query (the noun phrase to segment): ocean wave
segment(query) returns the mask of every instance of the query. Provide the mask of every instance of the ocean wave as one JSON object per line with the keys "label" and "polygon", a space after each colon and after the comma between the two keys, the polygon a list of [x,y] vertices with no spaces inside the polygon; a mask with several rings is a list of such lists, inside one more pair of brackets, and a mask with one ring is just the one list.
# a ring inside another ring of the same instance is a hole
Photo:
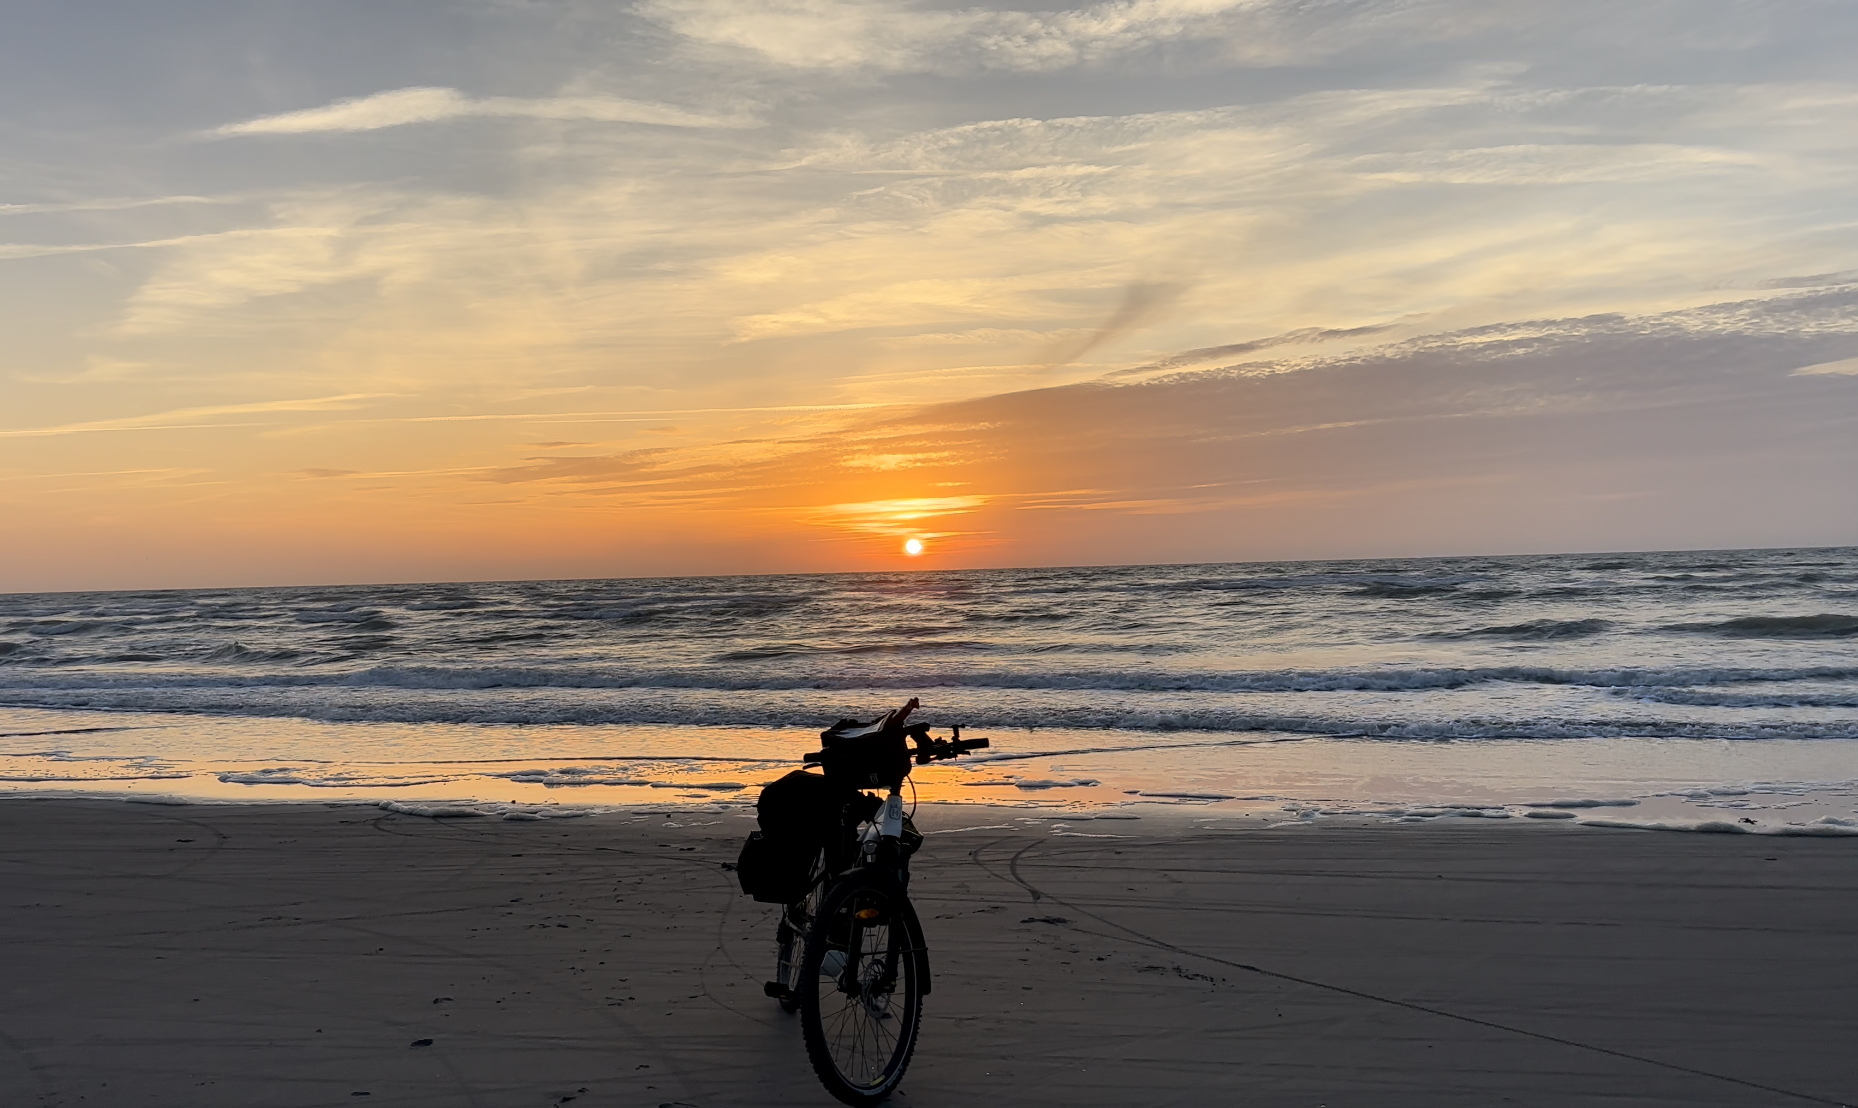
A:
{"label": "ocean wave", "polygon": [[1858,690],[1839,692],[1747,692],[1686,688],[1667,689],[1639,688],[1619,690],[1614,694],[1648,702],[1689,706],[1735,708],[1858,708]]}
{"label": "ocean wave", "polygon": [[1549,666],[1514,666],[1204,672],[1176,672],[1152,669],[1071,670],[1062,672],[947,668],[833,669],[809,673],[758,670],[747,666],[638,669],[621,666],[438,666],[378,665],[348,670],[319,669],[258,672],[138,672],[60,669],[11,669],[0,674],[0,704],[17,704],[41,692],[212,689],[316,688],[434,690],[555,689],[568,690],[691,690],[797,692],[863,689],[966,688],[1047,691],[1162,693],[1329,692],[1390,692],[1451,689],[1496,682],[1631,690],[1805,680],[1843,680],[1858,677],[1858,665],[1761,668],[1561,668]]}
{"label": "ocean wave", "polygon": [[1708,632],[1736,638],[1840,638],[1858,636],[1858,614],[1822,613],[1802,616],[1756,616],[1736,618],[1717,622],[1687,623],[1668,625],[1667,631]]}
{"label": "ocean wave", "polygon": [[378,806],[387,812],[435,819],[484,817],[494,813],[484,808],[461,804],[427,803],[388,801],[381,801]]}
{"label": "ocean wave", "polygon": [[586,595],[548,602],[527,610],[513,610],[507,614],[537,619],[631,623],[665,621],[723,622],[786,615],[816,599],[812,589],[789,593],[678,593],[639,589],[611,595]]}
{"label": "ocean wave", "polygon": [[1447,583],[1421,583],[1378,582],[1363,585],[1351,590],[1351,595],[1366,597],[1400,599],[1433,596],[1455,593],[1458,585]]}
{"label": "ocean wave", "polygon": [[1511,625],[1483,627],[1461,632],[1434,632],[1424,637],[1446,639],[1502,638],[1529,641],[1545,641],[1592,636],[1605,632],[1614,626],[1613,622],[1604,619],[1591,618],[1578,620],[1539,619]]}
{"label": "ocean wave", "polygon": [[1542,809],[1589,809],[1611,807],[1632,807],[1640,803],[1637,799],[1627,798],[1597,799],[1593,798],[1577,798],[1573,799],[1559,799],[1547,801],[1531,802],[1530,807]]}
{"label": "ocean wave", "polygon": [[270,786],[285,785],[337,789],[364,786],[370,788],[401,788],[447,782],[455,779],[455,775],[412,777],[386,776],[343,771],[317,772],[291,767],[271,767],[247,771],[227,771],[216,774],[219,783],[254,786]]}
{"label": "ocean wave", "polygon": [[124,621],[116,619],[46,619],[16,621],[7,625],[6,630],[13,633],[24,633],[39,637],[82,636],[118,633],[128,628]]}
{"label": "ocean wave", "polygon": [[[551,690],[397,690],[374,696],[331,695],[328,689],[271,689],[256,699],[242,689],[193,689],[42,692],[21,707],[297,718],[328,722],[379,722],[516,726],[571,725],[776,728],[815,732],[826,720],[869,716],[873,703],[883,703],[888,690],[865,690],[860,696],[826,690],[778,697],[647,695],[586,697],[557,695]],[[1729,720],[1593,715],[1513,716],[1491,714],[1492,705],[1451,717],[1385,718],[1368,705],[1326,704],[1321,712],[1301,713],[1274,706],[1233,703],[1179,703],[1164,697],[1128,701],[1099,697],[1083,702],[1035,702],[948,693],[937,699],[953,707],[965,729],[1242,733],[1271,732],[1372,740],[1548,740],[1607,737],[1742,739],[1858,739],[1858,719],[1773,719]]]}
{"label": "ocean wave", "polygon": [[429,802],[388,800],[378,802],[378,807],[391,813],[435,819],[485,817],[495,816],[507,821],[534,821],[575,818],[591,815],[601,809],[591,807],[533,806],[487,802]]}
{"label": "ocean wave", "polygon": [[201,659],[207,662],[245,664],[257,664],[269,662],[300,660],[306,656],[305,652],[287,648],[267,650],[249,648],[237,641],[208,651]]}
{"label": "ocean wave", "polygon": [[363,721],[805,727],[919,694],[998,727],[1240,731],[1269,728],[1392,739],[1546,738],[1591,734],[1705,735],[1753,738],[1811,733],[1846,738],[1858,727],[1858,613],[1858,567],[1858,550],[1616,554],[682,579],[361,586],[0,597],[0,706]]}
{"label": "ocean wave", "polygon": [[0,782],[20,784],[39,783],[101,783],[152,780],[182,780],[194,776],[191,772],[151,771],[123,774],[56,774],[48,773],[26,774],[0,774]]}
{"label": "ocean wave", "polygon": [[1023,609],[995,609],[977,610],[963,613],[966,622],[1015,624],[1028,622],[1039,623],[1070,621],[1080,614],[1073,610],[1039,609]]}
{"label": "ocean wave", "polygon": [[356,625],[364,625],[378,622],[387,626],[392,626],[391,622],[385,619],[382,610],[369,608],[336,608],[323,610],[308,610],[296,612],[295,618],[298,622],[315,624],[322,623],[338,623]]}
{"label": "ocean wave", "polygon": [[726,652],[715,656],[718,662],[765,661],[789,657],[928,653],[963,650],[980,651],[994,649],[995,644],[973,641],[929,640],[910,640],[843,645],[815,645],[800,643],[779,644]]}
{"label": "ocean wave", "polygon": [[1725,820],[1658,820],[1586,819],[1579,822],[1585,827],[1656,831],[1669,831],[1713,834],[1742,834],[1776,836],[1803,836],[1838,837],[1858,835],[1858,827],[1833,817],[1828,817],[1806,823],[1759,824],[1751,822],[1741,823]]}
{"label": "ocean wave", "polygon": [[1083,593],[1187,593],[1237,591],[1258,591],[1275,592],[1304,589],[1349,589],[1360,595],[1379,595],[1369,590],[1390,590],[1386,595],[1414,595],[1421,592],[1449,592],[1458,586],[1481,580],[1476,577],[1460,575],[1441,577],[1394,575],[1381,572],[1352,572],[1274,573],[1266,571],[1244,576],[1197,576],[1148,581],[1136,580],[1113,582],[1068,582],[1023,589],[1024,593],[1070,594]]}

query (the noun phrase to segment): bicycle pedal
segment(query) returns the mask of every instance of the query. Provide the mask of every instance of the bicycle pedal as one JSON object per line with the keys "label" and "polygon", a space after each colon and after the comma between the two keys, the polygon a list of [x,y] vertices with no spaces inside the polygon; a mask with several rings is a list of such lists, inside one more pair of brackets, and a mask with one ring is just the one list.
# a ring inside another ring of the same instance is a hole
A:
{"label": "bicycle pedal", "polygon": [[764,982],[764,994],[771,998],[779,1000],[788,1000],[792,999],[791,989],[777,981]]}

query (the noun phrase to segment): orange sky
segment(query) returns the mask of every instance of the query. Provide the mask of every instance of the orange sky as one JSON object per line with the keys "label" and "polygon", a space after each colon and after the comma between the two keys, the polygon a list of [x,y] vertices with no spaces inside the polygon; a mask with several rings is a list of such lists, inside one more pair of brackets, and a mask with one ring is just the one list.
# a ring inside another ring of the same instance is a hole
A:
{"label": "orange sky", "polygon": [[1858,90],[1848,71],[1853,15],[1699,2],[1683,34],[1618,6],[1447,5],[1382,13],[1212,0],[1146,0],[1038,12],[915,4],[661,2],[604,13],[490,7],[305,5],[226,21],[208,4],[118,10],[122,33],[100,43],[59,6],[31,4],[0,53],[0,114],[9,155],[0,196],[0,512],[0,590],[599,576],[1854,542],[1853,443],[1858,441],[1858,221],[1852,218]]}

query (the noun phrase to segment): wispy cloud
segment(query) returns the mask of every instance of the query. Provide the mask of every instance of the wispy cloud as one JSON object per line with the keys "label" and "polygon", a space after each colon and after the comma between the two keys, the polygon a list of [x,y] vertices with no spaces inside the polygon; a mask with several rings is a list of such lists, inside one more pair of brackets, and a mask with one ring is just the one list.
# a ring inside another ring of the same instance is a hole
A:
{"label": "wispy cloud", "polygon": [[[304,311],[328,313],[321,343],[388,319],[408,321],[392,334],[354,335],[357,345],[399,345],[454,364],[516,343],[531,358],[537,331],[561,349],[633,338],[657,346],[711,342],[718,327],[744,342],[850,335],[895,345],[922,331],[995,348],[977,360],[1031,377],[1050,363],[1113,354],[1132,327],[1104,325],[1105,299],[1135,287],[1187,285],[1170,317],[1202,322],[1161,341],[1178,349],[1235,330],[1269,333],[1335,319],[1389,319],[1466,302],[1596,295],[1594,290],[1696,288],[1698,271],[1742,270],[1769,259],[1754,235],[1728,236],[1723,197],[1748,195],[1747,222],[1815,210],[1819,176],[1832,188],[1839,155],[1818,176],[1778,175],[1773,166],[1803,161],[1787,144],[1825,133],[1842,111],[1775,90],[1607,86],[1528,96],[1485,75],[1443,87],[1315,92],[1259,104],[1120,115],[1000,119],[913,131],[755,132],[724,144],[678,129],[568,145],[575,173],[557,177],[553,153],[525,169],[523,186],[505,194],[385,185],[291,193],[269,204],[270,224],[226,234],[135,243],[176,248],[130,297],[122,334],[215,333],[265,324],[272,313],[236,310],[268,297],[301,296]],[[432,89],[397,92],[237,126],[286,132],[376,126],[475,111],[492,101]],[[1729,106],[1771,135],[1762,153],[1725,151],[1710,127]],[[14,244],[0,254],[22,257],[108,247]],[[1372,196],[1379,198],[1373,223],[1342,233]],[[1645,132],[1689,133],[1695,143],[1638,141]],[[1602,210],[1588,190],[1610,184]]]}
{"label": "wispy cloud", "polygon": [[103,198],[54,202],[22,203],[0,203],[0,215],[25,215],[123,211],[136,209],[174,205],[207,205],[227,203],[223,198],[189,195],[134,198]]}
{"label": "wispy cloud", "polygon": [[[194,245],[208,242],[223,236],[208,234],[136,241],[92,243],[42,244],[14,244],[0,243],[0,260],[14,260],[75,254],[95,253],[119,250],[132,250]],[[249,237],[251,232],[236,231],[225,233],[233,237]]]}
{"label": "wispy cloud", "polygon": [[846,468],[888,471],[917,468],[934,464],[946,463],[959,457],[954,451],[926,451],[911,453],[852,454],[841,459],[840,464]]}
{"label": "wispy cloud", "polygon": [[1231,52],[1252,57],[1274,57],[1293,47],[1285,25],[1296,23],[1300,5],[1272,0],[1115,0],[1068,10],[989,10],[977,7],[939,10],[887,0],[647,0],[636,10],[695,42],[747,51],[786,67],[832,70],[867,69],[890,72],[958,72],[980,70],[1046,72],[1108,60],[1159,47],[1220,40]]}
{"label": "wispy cloud", "polygon": [[942,537],[947,533],[936,529],[946,525],[943,521],[973,513],[988,503],[989,497],[974,495],[959,496],[911,497],[862,502],[830,504],[815,509],[815,517],[830,526],[861,535],[892,537]]}
{"label": "wispy cloud", "polygon": [[1756,287],[1767,289],[1787,289],[1824,287],[1842,284],[1858,283],[1858,269],[1849,271],[1771,278],[1757,283]]}
{"label": "wispy cloud", "polygon": [[1047,351],[1043,359],[1047,369],[1067,365],[1084,357],[1092,351],[1131,334],[1159,318],[1180,299],[1187,287],[1184,282],[1174,281],[1159,282],[1143,281],[1132,283],[1126,287],[1119,305],[1101,325],[1082,336],[1061,341]]}
{"label": "wispy cloud", "polygon": [[1143,365],[1115,371],[1105,376],[1115,379],[1162,371],[1174,370],[1218,360],[1241,357],[1284,345],[1320,344],[1333,341],[1366,338],[1393,330],[1392,323],[1344,328],[1303,328],[1260,339],[1189,350]]}
{"label": "wispy cloud", "polygon": [[362,401],[381,398],[384,394],[351,393],[324,397],[262,401],[245,403],[181,408],[143,415],[104,420],[69,423],[35,428],[0,429],[0,437],[44,437],[115,431],[189,429],[234,425],[211,420],[221,416],[293,412],[320,412],[348,410],[361,406]]}
{"label": "wispy cloud", "polygon": [[604,411],[600,410],[533,413],[489,413],[380,417],[368,422],[419,423],[499,421],[550,423],[655,422],[671,416],[727,414],[771,414],[862,411],[880,406],[875,404],[817,404],[813,405],[789,405]]}
{"label": "wispy cloud", "polygon": [[282,113],[218,127],[209,134],[220,137],[369,131],[420,123],[430,123],[472,117],[494,117],[643,124],[678,128],[736,128],[754,125],[751,118],[741,115],[720,115],[695,112],[666,105],[602,96],[565,96],[548,98],[472,97],[447,87],[410,87],[336,101],[324,106]]}
{"label": "wispy cloud", "polygon": [[1806,366],[1793,371],[1794,376],[1810,376],[1839,375],[1858,376],[1858,357],[1853,357]]}
{"label": "wispy cloud", "polygon": [[[326,397],[185,408],[132,417],[30,428],[0,429],[0,437],[43,437],[107,431],[196,429],[234,424],[197,422],[220,416],[294,412],[340,412],[361,409],[364,401],[387,398],[395,394],[375,393],[353,393]],[[878,405],[859,404],[851,405],[788,405],[631,411],[577,411],[369,416],[340,421],[352,425],[475,423],[590,424],[609,423],[660,422],[668,416],[697,415],[823,413],[866,411]]]}

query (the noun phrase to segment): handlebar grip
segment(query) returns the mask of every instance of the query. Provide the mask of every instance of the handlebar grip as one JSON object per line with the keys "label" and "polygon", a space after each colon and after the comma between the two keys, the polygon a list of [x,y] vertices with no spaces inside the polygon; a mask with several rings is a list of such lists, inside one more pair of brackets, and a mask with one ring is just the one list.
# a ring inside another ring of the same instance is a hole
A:
{"label": "handlebar grip", "polygon": [[970,740],[955,740],[954,745],[961,751],[983,749],[990,746],[990,740],[986,738],[981,738]]}

